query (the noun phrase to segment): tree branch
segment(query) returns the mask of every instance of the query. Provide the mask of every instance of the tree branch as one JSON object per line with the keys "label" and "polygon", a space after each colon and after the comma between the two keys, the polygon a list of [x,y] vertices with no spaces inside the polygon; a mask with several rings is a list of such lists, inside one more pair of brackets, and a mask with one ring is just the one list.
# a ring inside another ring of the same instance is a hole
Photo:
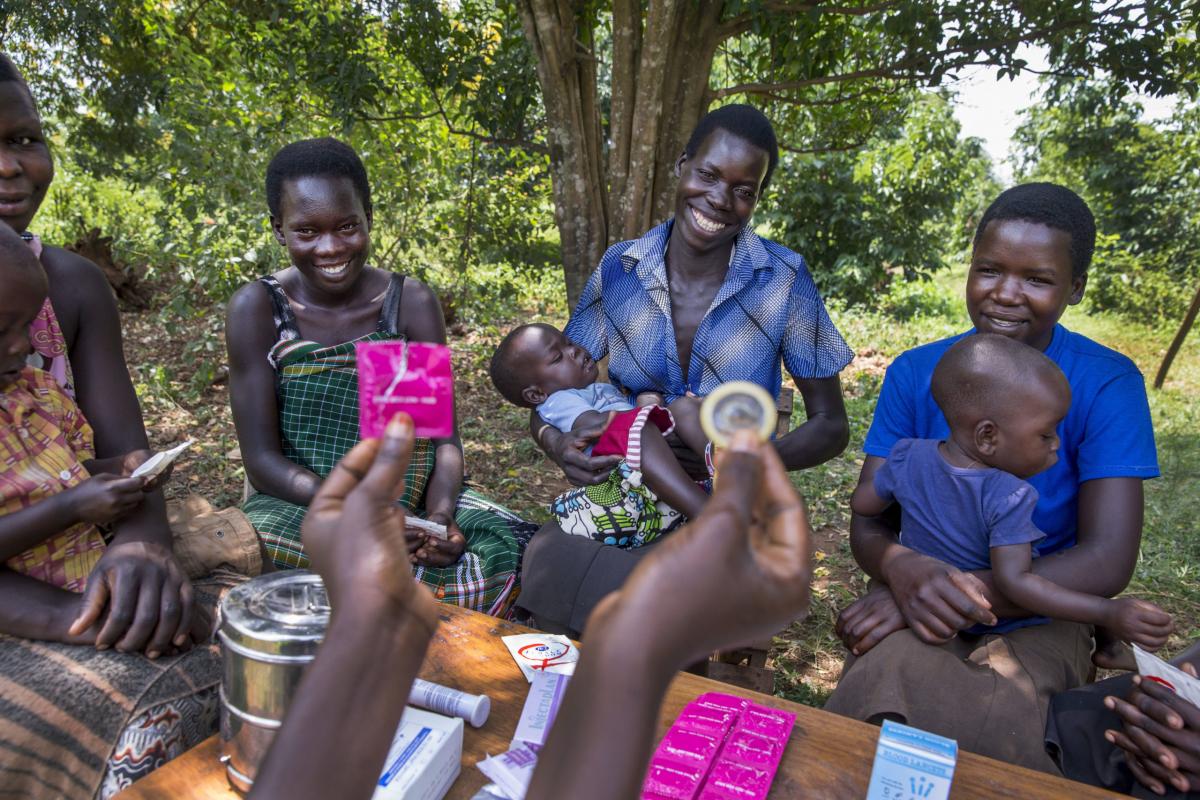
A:
{"label": "tree branch", "polygon": [[913,80],[914,76],[896,73],[890,68],[883,68],[860,70],[852,72],[779,83],[765,83],[757,82],[738,84],[716,90],[714,97],[718,100],[734,94],[772,94],[815,86],[857,80],[865,78],[891,78],[903,80]]}
{"label": "tree branch", "polygon": [[456,128],[445,109],[437,89],[430,81],[426,80],[426,84],[437,106],[437,115],[441,117],[449,132],[454,135],[468,137],[490,145],[502,147],[523,149],[545,155],[549,153],[548,147],[538,143],[526,140],[496,137],[492,137],[475,131]]}
{"label": "tree branch", "polygon": [[829,145],[817,147],[802,148],[780,143],[780,148],[792,153],[809,155],[836,152],[845,152],[855,150],[864,146],[871,139],[869,134],[842,145]]}
{"label": "tree branch", "polygon": [[845,6],[814,3],[791,2],[790,0],[768,0],[755,12],[748,12],[736,15],[727,20],[718,27],[718,42],[748,31],[752,26],[756,16],[766,12],[799,14],[804,13],[834,14],[846,16],[865,16],[897,6],[899,0],[891,0],[863,6]]}
{"label": "tree branch", "polygon": [[[812,86],[871,78],[888,78],[897,80],[916,81],[930,77],[931,71],[917,69],[921,64],[929,64],[937,59],[956,54],[973,56],[994,48],[1017,44],[1070,28],[1084,26],[1092,23],[1093,19],[1065,19],[1045,28],[1022,32],[1013,36],[948,48],[928,54],[900,60],[888,66],[793,81],[774,83],[751,82],[718,89],[714,93],[714,98],[719,99],[736,94],[767,94],[791,91]],[[943,73],[970,65],[982,65],[1005,66],[1000,60],[988,57],[948,65],[936,72]]]}

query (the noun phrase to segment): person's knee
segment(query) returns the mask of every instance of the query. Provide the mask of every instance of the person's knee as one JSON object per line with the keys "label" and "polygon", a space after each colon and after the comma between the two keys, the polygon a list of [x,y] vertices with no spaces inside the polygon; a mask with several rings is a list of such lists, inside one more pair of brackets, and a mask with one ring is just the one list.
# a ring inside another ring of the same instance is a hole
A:
{"label": "person's knee", "polygon": [[537,565],[540,560],[542,552],[554,544],[549,541],[556,535],[561,535],[561,530],[556,524],[548,523],[538,530],[530,539],[524,553],[522,564],[522,584],[526,584],[537,575]]}

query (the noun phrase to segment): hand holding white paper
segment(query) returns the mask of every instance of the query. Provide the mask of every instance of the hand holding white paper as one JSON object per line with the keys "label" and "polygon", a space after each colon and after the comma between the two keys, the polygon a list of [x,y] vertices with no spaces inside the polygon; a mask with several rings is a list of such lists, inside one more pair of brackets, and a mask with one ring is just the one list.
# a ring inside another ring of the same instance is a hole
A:
{"label": "hand holding white paper", "polygon": [[188,440],[168,450],[155,453],[132,472],[130,477],[137,477],[146,476],[152,480],[164,471],[179,458],[184,451],[193,444],[195,440]]}

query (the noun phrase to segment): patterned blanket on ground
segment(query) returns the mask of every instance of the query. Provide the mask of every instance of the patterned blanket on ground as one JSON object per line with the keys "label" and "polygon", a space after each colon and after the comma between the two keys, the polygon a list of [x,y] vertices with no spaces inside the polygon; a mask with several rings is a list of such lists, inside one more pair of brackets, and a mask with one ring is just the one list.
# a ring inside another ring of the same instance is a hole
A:
{"label": "patterned blanket on ground", "polygon": [[[199,646],[180,656],[151,660],[141,655],[0,636],[0,770],[4,797],[39,798],[105,798],[216,732],[216,690],[222,673],[217,645]],[[243,579],[228,572],[194,584],[197,600],[211,615],[223,591]]]}

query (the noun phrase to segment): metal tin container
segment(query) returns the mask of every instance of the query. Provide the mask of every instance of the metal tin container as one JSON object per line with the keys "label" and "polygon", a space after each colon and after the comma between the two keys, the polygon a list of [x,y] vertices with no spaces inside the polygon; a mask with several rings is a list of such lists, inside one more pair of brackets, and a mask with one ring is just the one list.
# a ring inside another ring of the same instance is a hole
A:
{"label": "metal tin container", "polygon": [[321,577],[302,569],[263,575],[232,589],[221,602],[222,621],[218,634],[222,648],[223,674],[220,692],[222,757],[230,784],[243,793],[248,791],[283,719],[302,676],[324,636],[331,610]]}

